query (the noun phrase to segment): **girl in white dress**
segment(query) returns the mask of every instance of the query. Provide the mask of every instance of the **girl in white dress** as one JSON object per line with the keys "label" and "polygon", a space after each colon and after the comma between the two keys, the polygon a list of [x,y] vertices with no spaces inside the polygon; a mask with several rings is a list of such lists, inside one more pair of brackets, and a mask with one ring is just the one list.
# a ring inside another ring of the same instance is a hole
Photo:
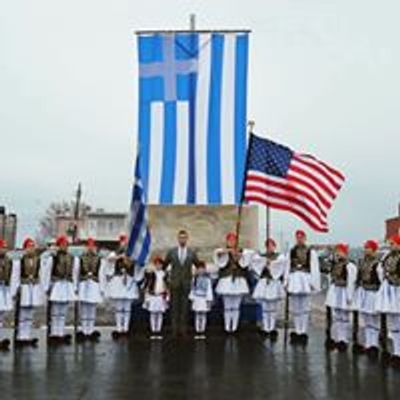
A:
{"label": "girl in white dress", "polygon": [[195,331],[196,332],[195,339],[204,339],[206,338],[205,334],[207,322],[207,313],[210,311],[213,299],[212,281],[206,269],[206,265],[204,262],[200,261],[196,268],[194,276],[192,280],[192,284],[189,298],[192,303],[192,309],[194,313]]}
{"label": "girl in white dress", "polygon": [[266,239],[266,253],[263,255],[255,254],[252,259],[251,263],[251,267],[259,278],[253,292],[252,297],[262,306],[262,331],[273,340],[277,340],[278,332],[276,329],[276,318],[280,303],[284,296],[283,281],[288,262],[285,256],[276,252],[276,243],[272,238]]}
{"label": "girl in white dress", "polygon": [[145,273],[144,290],[145,290],[143,308],[149,311],[150,317],[150,328],[151,334],[150,339],[162,339],[161,330],[162,332],[163,318],[164,314],[168,308],[169,295],[166,278],[166,273],[163,268],[163,259],[160,257],[155,257],[152,264]]}
{"label": "girl in white dress", "polygon": [[235,233],[231,232],[226,237],[226,248],[214,250],[214,262],[219,270],[219,276],[216,288],[216,293],[222,297],[224,309],[224,325],[226,333],[232,333],[237,331],[240,317],[240,308],[243,297],[250,292],[247,280],[247,270],[250,264],[251,254],[248,252],[237,249],[237,237]]}
{"label": "girl in white dress", "polygon": [[137,282],[137,277],[135,264],[131,258],[126,253],[127,236],[121,234],[120,239],[120,247],[116,253],[111,253],[107,259],[108,264],[107,269],[107,273],[108,284],[106,289],[108,298],[112,303],[114,308],[116,324],[116,329],[112,333],[112,337],[116,339],[128,336],[130,324],[133,302],[139,298],[139,292]]}

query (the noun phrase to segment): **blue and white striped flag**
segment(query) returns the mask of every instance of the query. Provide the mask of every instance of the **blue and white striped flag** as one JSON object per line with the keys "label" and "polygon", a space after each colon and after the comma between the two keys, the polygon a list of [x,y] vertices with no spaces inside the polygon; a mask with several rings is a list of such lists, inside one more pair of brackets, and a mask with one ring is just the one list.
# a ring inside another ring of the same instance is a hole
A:
{"label": "blue and white striped flag", "polygon": [[139,266],[144,266],[147,261],[150,252],[151,240],[151,234],[149,229],[147,208],[146,206],[144,190],[142,184],[140,170],[139,154],[136,161],[134,181],[133,185],[130,212],[129,239],[127,253]]}
{"label": "blue and white striped flag", "polygon": [[175,32],[171,33],[141,33],[138,37],[139,61],[139,136],[143,182],[149,204],[236,204],[240,202],[245,162],[246,140],[247,69],[248,59],[248,32],[218,32],[208,33]]}

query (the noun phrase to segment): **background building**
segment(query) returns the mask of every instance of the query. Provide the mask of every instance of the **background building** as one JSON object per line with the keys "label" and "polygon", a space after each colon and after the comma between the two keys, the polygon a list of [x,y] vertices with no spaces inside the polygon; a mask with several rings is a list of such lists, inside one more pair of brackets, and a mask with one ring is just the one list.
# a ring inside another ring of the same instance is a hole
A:
{"label": "background building", "polygon": [[16,214],[11,213],[7,214],[5,206],[0,206],[0,238],[6,240],[10,248],[15,248],[17,229],[17,218]]}
{"label": "background building", "polygon": [[400,233],[400,205],[399,203],[398,211],[398,215],[394,217],[387,219],[385,223],[386,227],[385,232],[385,238],[387,239],[391,236]]}

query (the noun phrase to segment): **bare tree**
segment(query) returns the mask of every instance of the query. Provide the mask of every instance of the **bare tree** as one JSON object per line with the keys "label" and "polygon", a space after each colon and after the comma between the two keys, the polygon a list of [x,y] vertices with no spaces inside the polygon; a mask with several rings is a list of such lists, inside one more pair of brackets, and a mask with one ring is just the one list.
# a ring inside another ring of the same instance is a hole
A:
{"label": "bare tree", "polygon": [[[39,222],[39,226],[36,238],[39,244],[44,244],[55,238],[57,231],[57,225],[56,221],[58,217],[74,218],[74,214],[75,202],[71,201],[63,201],[59,202],[52,202],[48,207],[43,216]],[[79,210],[79,214],[80,218],[85,217],[90,210],[92,210],[90,206],[84,203],[80,203]]]}

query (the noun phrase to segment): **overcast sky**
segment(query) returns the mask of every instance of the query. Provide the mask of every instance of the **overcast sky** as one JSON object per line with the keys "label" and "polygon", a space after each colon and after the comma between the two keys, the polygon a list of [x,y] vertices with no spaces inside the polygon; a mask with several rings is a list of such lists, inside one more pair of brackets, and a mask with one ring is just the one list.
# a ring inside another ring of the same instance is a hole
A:
{"label": "overcast sky", "polygon": [[[382,238],[384,231],[384,220],[397,213],[397,204],[400,199],[399,171],[400,157],[399,117],[400,113],[400,46],[399,3],[394,0],[246,0],[148,0],[144,1],[108,0],[0,0],[0,132],[1,142],[0,165],[0,204],[5,204],[20,217],[20,237],[35,230],[37,220],[50,201],[71,198],[78,181],[84,184],[84,200],[95,206],[113,210],[126,210],[129,204],[131,171],[135,152],[137,87],[136,49],[133,31],[137,29],[187,29],[189,13],[196,12],[198,28],[251,28],[249,86],[249,118],[256,120],[256,131],[301,151],[311,152],[345,172],[347,180],[330,216],[331,235],[314,235],[314,241],[341,240],[357,243],[371,237]],[[294,217],[273,211],[273,230],[276,235],[304,225]]]}

